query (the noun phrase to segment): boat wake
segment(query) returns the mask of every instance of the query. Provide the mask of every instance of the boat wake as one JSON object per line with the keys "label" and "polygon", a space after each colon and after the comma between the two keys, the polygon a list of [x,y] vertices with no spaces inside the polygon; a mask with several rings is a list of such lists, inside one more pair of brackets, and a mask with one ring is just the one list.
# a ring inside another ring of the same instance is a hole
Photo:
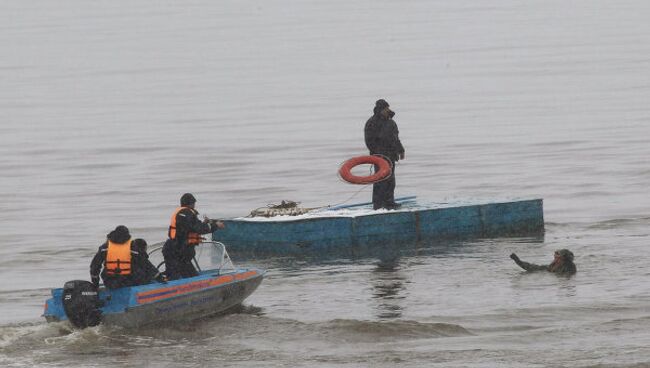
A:
{"label": "boat wake", "polygon": [[469,336],[474,335],[462,326],[456,324],[440,323],[427,323],[412,321],[365,321],[341,319],[337,319],[320,324],[320,328],[327,330],[332,330],[347,336],[353,336],[358,340],[363,340],[368,342],[382,340],[394,340],[449,337]]}
{"label": "boat wake", "polygon": [[[314,341],[338,343],[342,341],[351,341],[368,343],[406,340],[411,339],[444,338],[449,337],[474,336],[473,334],[462,326],[456,324],[420,322],[407,320],[389,321],[380,321],[345,319],[335,319],[327,321],[309,322],[304,322],[291,319],[277,318],[246,312],[240,314],[232,314],[227,316],[222,320],[213,319],[206,324],[195,325],[200,330],[218,330],[221,336],[227,336],[235,338],[242,338],[267,339],[271,341],[284,340],[288,341],[297,340],[304,342],[309,340]],[[248,332],[253,335],[247,336]]]}
{"label": "boat wake", "polygon": [[73,329],[68,322],[19,324],[0,327],[0,366],[32,367],[49,366],[92,366],[100,356],[107,364],[119,364],[136,356],[144,362],[158,361],[162,364],[175,357],[176,352],[183,351],[190,355],[213,355],[224,361],[238,360],[253,354],[260,360],[278,359],[276,351],[290,351],[297,356],[307,356],[326,347],[338,353],[319,358],[339,359],[342,354],[357,354],[356,350],[349,350],[348,343],[368,349],[368,359],[374,357],[377,344],[405,343],[452,337],[474,336],[461,325],[442,323],[427,323],[412,321],[369,321],[349,319],[337,319],[326,321],[306,322],[263,315],[259,307],[245,306],[237,313],[198,320],[182,325],[163,324],[141,329],[130,329],[114,326],[102,325],[81,330]]}

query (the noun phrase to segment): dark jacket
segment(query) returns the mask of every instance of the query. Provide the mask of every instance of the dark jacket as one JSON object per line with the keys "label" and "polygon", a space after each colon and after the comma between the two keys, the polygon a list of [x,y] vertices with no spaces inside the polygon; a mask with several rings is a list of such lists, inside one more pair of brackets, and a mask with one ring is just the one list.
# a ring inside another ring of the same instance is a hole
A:
{"label": "dark jacket", "polygon": [[154,265],[150,262],[146,253],[141,254],[135,245],[131,244],[131,274],[126,276],[110,276],[106,274],[105,264],[108,248],[107,242],[100,246],[96,254],[91,262],[90,268],[91,280],[98,287],[100,274],[105,285],[112,289],[111,284],[118,287],[127,286],[131,286],[147,284],[153,282],[154,280],[163,281],[162,275]]}
{"label": "dark jacket", "polygon": [[171,246],[176,254],[184,261],[191,261],[195,254],[195,246],[187,246],[187,241],[188,233],[191,232],[197,233],[202,235],[211,233],[217,229],[217,227],[211,223],[203,223],[198,217],[198,212],[192,208],[186,207],[176,214],[176,237],[172,240],[170,239],[166,242],[165,247]]}
{"label": "dark jacket", "polygon": [[394,161],[399,161],[399,155],[404,153],[404,148],[399,138],[399,132],[396,122],[392,119],[386,119],[381,114],[377,113],[370,118],[366,123],[364,131],[365,143],[371,154],[380,154],[385,156]]}

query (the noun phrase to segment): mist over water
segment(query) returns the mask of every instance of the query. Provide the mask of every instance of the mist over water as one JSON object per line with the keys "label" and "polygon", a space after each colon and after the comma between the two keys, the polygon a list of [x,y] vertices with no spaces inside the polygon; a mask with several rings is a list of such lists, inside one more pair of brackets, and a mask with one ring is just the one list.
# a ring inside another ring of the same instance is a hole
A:
{"label": "mist over water", "polygon": [[[2,366],[160,367],[251,366],[495,367],[500,366],[642,367],[650,363],[650,302],[648,261],[650,154],[650,4],[643,1],[507,1],[480,2],[208,1],[140,3],[107,1],[90,4],[75,0],[55,3],[7,1],[0,13],[0,359]],[[397,165],[397,196],[416,195],[423,201],[509,197],[544,198],[546,233],[542,238],[517,238],[403,245],[389,252],[346,257],[339,256],[240,260],[239,264],[266,268],[269,275],[238,313],[183,325],[133,331],[101,327],[74,332],[65,324],[47,324],[39,317],[50,289],[68,280],[88,278],[90,259],[109,231],[122,223],[151,244],[165,239],[169,217],[183,192],[194,192],[201,212],[217,219],[245,215],[255,208],[290,198],[308,207],[369,200],[372,191],[340,182],[336,174],[340,162],[365,152],[362,129],[377,98],[386,98],[395,112],[407,158]],[[558,247],[574,251],[579,272],[572,278],[522,273],[507,256],[512,252],[533,263],[548,263]]]}

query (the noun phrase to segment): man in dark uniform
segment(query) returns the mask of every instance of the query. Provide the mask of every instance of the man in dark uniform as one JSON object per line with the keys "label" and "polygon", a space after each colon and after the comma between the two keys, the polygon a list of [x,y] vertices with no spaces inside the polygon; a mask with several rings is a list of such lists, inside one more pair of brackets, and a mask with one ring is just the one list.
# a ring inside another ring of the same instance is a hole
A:
{"label": "man in dark uniform", "polygon": [[[405,158],[405,151],[399,138],[399,132],[396,122],[392,119],[396,113],[390,110],[389,105],[384,99],[376,100],[373,116],[366,122],[364,133],[366,146],[369,150],[371,155],[381,155],[390,162],[392,169],[391,175],[386,179],[380,182],[373,184],[373,208],[397,209],[400,205],[395,202],[394,197],[394,192],[396,183],[395,178],[395,162]],[[375,172],[380,169],[375,165]]]}
{"label": "man in dark uniform", "polygon": [[138,253],[138,257],[134,258],[134,266],[132,272],[134,282],[138,285],[147,284],[155,280],[159,282],[167,282],[166,276],[157,269],[149,260],[149,256],[147,250],[147,244],[145,240],[139,238],[132,241],[132,250]]}
{"label": "man in dark uniform", "polygon": [[90,268],[91,279],[96,288],[99,286],[99,281],[100,275],[106,287],[110,289],[147,284],[154,281],[165,282],[165,278],[149,260],[145,250],[144,255],[140,250],[142,243],[147,244],[143,239],[138,239],[131,241],[131,236],[128,229],[125,226],[119,225],[107,235],[107,241],[99,247],[98,251],[92,260]]}
{"label": "man in dark uniform", "polygon": [[574,257],[573,253],[567,249],[556,250],[554,254],[554,259],[552,263],[548,265],[538,265],[525,262],[520,260],[518,256],[513,252],[509,257],[514,260],[516,264],[525,270],[530,272],[535,271],[546,271],[561,274],[565,274],[569,275],[574,274],[578,271],[573,261]]}
{"label": "man in dark uniform", "polygon": [[185,193],[181,198],[180,205],[172,215],[171,222],[168,232],[168,239],[165,243],[163,249],[163,254],[165,261],[167,277],[172,280],[196,276],[199,275],[192,262],[196,253],[194,248],[199,245],[203,239],[200,235],[209,234],[226,226],[220,221],[209,220],[206,216],[203,221],[199,220],[198,213],[195,209],[196,198],[190,193]]}

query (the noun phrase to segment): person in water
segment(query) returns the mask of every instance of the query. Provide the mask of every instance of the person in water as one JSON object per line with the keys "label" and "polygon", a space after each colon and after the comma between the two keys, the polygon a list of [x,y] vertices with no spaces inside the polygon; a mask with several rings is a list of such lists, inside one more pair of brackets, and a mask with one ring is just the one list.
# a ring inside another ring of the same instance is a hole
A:
{"label": "person in water", "polygon": [[198,213],[195,208],[196,200],[194,196],[190,193],[184,193],[180,200],[180,206],[174,212],[171,217],[171,222],[168,231],[168,239],[165,243],[163,249],[163,254],[165,261],[167,277],[172,280],[196,276],[199,274],[192,263],[192,261],[196,253],[195,249],[203,240],[201,235],[208,234],[226,226],[220,221],[211,220],[205,217],[203,221],[199,220]]}
{"label": "person in water", "polygon": [[[148,259],[146,252],[146,242],[142,239],[131,240],[131,236],[127,227],[120,225],[107,235],[107,241],[100,246],[90,265],[91,280],[95,287],[99,288],[99,278],[101,277],[106,287],[110,289],[147,284],[154,281],[165,282],[165,278]],[[144,243],[144,253],[140,252]]]}
{"label": "person in water", "polygon": [[519,259],[519,258],[514,252],[509,257],[514,260],[517,265],[527,271],[546,271],[561,274],[575,274],[577,270],[576,266],[573,261],[574,257],[573,253],[567,249],[556,250],[554,254],[554,259],[552,263],[548,265],[537,265],[525,262]]}
{"label": "person in water", "polygon": [[[373,111],[373,115],[366,123],[364,130],[365,143],[371,155],[380,155],[389,160],[392,168],[391,174],[388,178],[373,184],[373,193],[372,200],[374,209],[384,208],[389,209],[396,209],[401,206],[395,202],[394,196],[394,192],[396,184],[395,175],[395,162],[405,158],[405,150],[399,138],[399,131],[396,123],[393,119],[395,113],[389,108],[389,104],[383,99],[377,100]],[[380,169],[376,166],[375,171]]]}

